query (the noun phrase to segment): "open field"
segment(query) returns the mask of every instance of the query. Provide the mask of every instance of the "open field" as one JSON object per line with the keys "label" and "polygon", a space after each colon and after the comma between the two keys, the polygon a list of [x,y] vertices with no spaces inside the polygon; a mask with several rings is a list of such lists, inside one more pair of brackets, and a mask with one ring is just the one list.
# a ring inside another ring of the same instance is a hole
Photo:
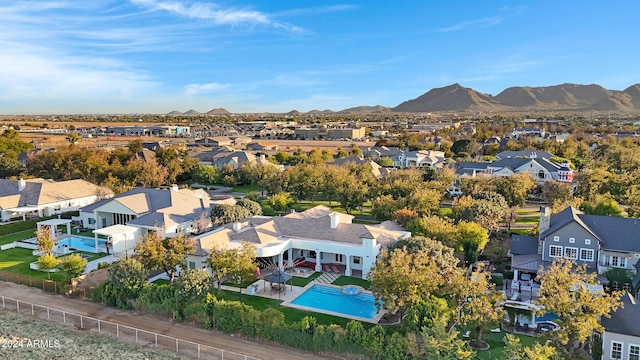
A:
{"label": "open field", "polygon": [[[14,313],[9,311],[0,310],[0,341],[4,347],[0,351],[2,359],[124,359],[184,359],[171,352],[145,348],[117,340],[103,335],[93,334],[71,328],[71,327],[34,318],[28,315]],[[3,345],[15,345],[9,349]],[[34,345],[36,341],[42,345]]]}

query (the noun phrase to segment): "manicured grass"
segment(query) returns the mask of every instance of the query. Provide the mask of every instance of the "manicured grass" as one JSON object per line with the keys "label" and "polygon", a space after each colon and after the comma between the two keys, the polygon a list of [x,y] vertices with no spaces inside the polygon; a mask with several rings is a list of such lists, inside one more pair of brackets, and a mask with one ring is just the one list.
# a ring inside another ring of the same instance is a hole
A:
{"label": "manicured grass", "polygon": [[372,284],[368,281],[363,279],[347,276],[341,276],[331,283],[333,284],[341,286],[348,285],[354,285],[359,286],[365,289],[369,289],[371,285]]}
{"label": "manicured grass", "polygon": [[380,222],[375,220],[368,220],[358,219],[354,219],[353,218],[352,223],[357,224],[371,225],[375,225],[380,224]]}
{"label": "manicured grass", "polygon": [[18,241],[30,238],[35,237],[35,230],[29,229],[30,230],[26,230],[9,234],[0,236],[0,245],[3,245],[11,243],[15,241]]}
{"label": "manicured grass", "polygon": [[[503,339],[506,334],[503,330],[499,333],[491,333],[487,328],[483,333],[483,340],[487,342],[490,345],[490,349],[482,351],[478,351],[476,355],[477,358],[485,360],[496,359],[504,359],[503,349],[504,347]],[[543,338],[539,338],[528,336],[516,334],[514,335],[519,338],[522,345],[527,347],[532,345],[537,342],[544,341]],[[473,331],[471,335],[473,338]]]}
{"label": "manicured grass", "polygon": [[[336,324],[345,327],[350,320],[349,319],[323,314],[313,312],[309,312],[283,306],[280,305],[281,301],[257,296],[249,296],[243,293],[241,299],[242,303],[250,306],[257,310],[264,310],[268,308],[274,308],[280,311],[284,314],[286,323],[291,323],[298,322],[306,316],[314,316],[319,324],[327,324],[325,325]],[[233,301],[240,301],[239,293],[223,290],[221,294],[215,294],[217,298]]]}
{"label": "manicured grass", "polygon": [[[22,276],[29,276],[41,279],[48,279],[47,273],[30,269],[30,263],[37,261],[37,257],[32,255],[33,250],[20,248],[14,248],[0,251],[0,270],[3,270],[19,274]],[[52,272],[51,274],[51,280],[59,281],[62,280],[62,275]]]}
{"label": "manicured grass", "polygon": [[249,184],[251,185],[246,185],[234,186],[231,191],[234,192],[245,193],[256,192],[260,190],[260,186],[256,184]]}
{"label": "manicured grass", "polygon": [[[33,250],[21,248],[14,248],[0,251],[0,270],[7,271],[25,276],[29,276],[41,279],[48,279],[47,273],[45,272],[30,269],[30,263],[37,261],[38,257],[31,254]],[[106,256],[106,253],[75,252],[74,253],[89,255],[88,261],[99,259]],[[63,280],[63,276],[54,272],[50,272],[51,280],[59,281]]]}
{"label": "manicured grass", "polygon": [[528,234],[531,229],[529,228],[513,228],[509,231],[512,233],[518,234],[521,235],[528,235]]}
{"label": "manicured grass", "polygon": [[158,285],[170,285],[170,281],[165,279],[158,279],[154,281],[153,284]]}
{"label": "manicured grass", "polygon": [[538,211],[540,210],[522,209],[517,209],[516,212],[517,215],[522,216],[538,216],[540,212]]}
{"label": "manicured grass", "polygon": [[321,275],[322,275],[322,272],[315,272],[315,273],[306,278],[304,277],[300,277],[294,276],[291,280],[292,285],[302,287],[306,286],[309,283],[314,280]]}
{"label": "manicured grass", "polygon": [[515,223],[522,224],[535,224],[539,222],[539,218],[537,217],[518,217],[515,219]]}

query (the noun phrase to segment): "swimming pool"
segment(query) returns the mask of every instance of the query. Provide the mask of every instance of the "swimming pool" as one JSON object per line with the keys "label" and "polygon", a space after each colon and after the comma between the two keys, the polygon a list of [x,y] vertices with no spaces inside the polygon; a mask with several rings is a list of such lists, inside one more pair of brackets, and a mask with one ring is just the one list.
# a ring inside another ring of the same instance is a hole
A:
{"label": "swimming pool", "polygon": [[341,288],[318,285],[313,285],[303,293],[290,303],[291,304],[349,315],[370,319],[374,317],[379,310],[376,306],[374,297],[368,293],[359,293],[355,295],[349,295],[342,293]]}
{"label": "swimming pool", "polygon": [[[95,240],[90,238],[70,237],[66,237],[66,238],[59,240],[57,244],[59,247],[63,247],[66,245],[69,249],[73,249],[90,252],[96,252],[95,245]],[[98,239],[98,246],[105,246],[106,240]]]}

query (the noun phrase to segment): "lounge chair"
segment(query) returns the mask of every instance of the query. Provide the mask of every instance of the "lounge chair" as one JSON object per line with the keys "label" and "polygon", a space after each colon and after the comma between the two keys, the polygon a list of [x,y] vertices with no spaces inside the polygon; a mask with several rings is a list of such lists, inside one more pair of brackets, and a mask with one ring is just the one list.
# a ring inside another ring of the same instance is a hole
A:
{"label": "lounge chair", "polygon": [[499,333],[501,332],[501,328],[500,327],[496,327],[498,328],[490,329],[490,332],[495,333]]}
{"label": "lounge chair", "polygon": [[330,267],[328,267],[330,266],[325,264],[324,266],[325,272],[331,273],[332,271]]}
{"label": "lounge chair", "polygon": [[469,338],[470,336],[470,330],[467,330],[463,335],[464,338]]}
{"label": "lounge chair", "polygon": [[337,274],[340,274],[341,273],[339,269],[338,270],[337,266],[333,265],[332,268],[333,272]]}
{"label": "lounge chair", "polygon": [[531,330],[528,323],[526,323],[525,322],[523,331],[526,333],[527,333]]}

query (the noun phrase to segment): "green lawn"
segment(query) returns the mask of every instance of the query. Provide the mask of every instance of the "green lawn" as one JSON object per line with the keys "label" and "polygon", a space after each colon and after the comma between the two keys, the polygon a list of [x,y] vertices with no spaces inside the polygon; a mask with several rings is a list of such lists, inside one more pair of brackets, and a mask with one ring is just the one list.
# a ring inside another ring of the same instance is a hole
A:
{"label": "green lawn", "polygon": [[235,186],[230,190],[233,192],[245,193],[256,192],[260,190],[260,186],[256,184],[252,184],[248,185],[243,185]]}
{"label": "green lawn", "polygon": [[160,285],[170,285],[170,281],[165,279],[158,279],[154,281],[153,284]]}
{"label": "green lawn", "polygon": [[535,224],[539,222],[539,217],[517,217],[514,222],[518,224]]}
{"label": "green lawn", "polygon": [[528,235],[530,230],[532,230],[529,228],[513,228],[509,231],[512,233],[518,234],[521,235]]}
{"label": "green lawn", "polygon": [[[283,306],[280,305],[281,301],[257,296],[249,296],[243,293],[241,300],[244,304],[252,306],[255,310],[264,310],[268,308],[274,308],[282,312],[285,316],[285,321],[288,323],[298,322],[306,316],[314,316],[319,324],[327,324],[325,325],[336,324],[345,327],[350,320],[345,318],[300,310]],[[216,295],[216,298],[234,301],[238,301],[240,298],[238,292],[227,291],[223,290],[221,294]],[[366,323],[362,323],[367,327],[368,327]]]}
{"label": "green lawn", "polygon": [[15,241],[18,241],[34,237],[36,232],[32,229],[28,229],[30,230],[26,230],[9,234],[0,236],[0,245],[3,245],[11,243]]}
{"label": "green lawn", "polygon": [[[502,351],[504,347],[503,339],[506,334],[503,330],[499,333],[491,333],[488,329],[483,332],[483,340],[490,344],[490,349],[482,351],[478,351],[476,357],[479,359],[487,360],[498,359],[505,359]],[[514,334],[517,338],[519,338],[522,345],[527,347],[532,345],[537,342],[541,341],[544,338],[538,338],[524,335]],[[470,335],[473,336],[473,333]]]}
{"label": "green lawn", "polygon": [[294,276],[291,281],[292,285],[302,287],[306,286],[309,283],[321,275],[322,275],[322,272],[315,272],[315,273],[306,278],[304,277],[300,277]]}
{"label": "green lawn", "polygon": [[368,281],[363,279],[347,276],[341,276],[335,280],[332,284],[341,286],[348,285],[354,285],[359,286],[365,289],[369,289],[371,285],[372,284]]}
{"label": "green lawn", "polygon": [[442,217],[453,217],[453,215],[452,208],[440,208],[439,211],[439,216]]}
{"label": "green lawn", "polygon": [[[7,271],[25,276],[29,276],[41,279],[48,279],[47,273],[40,271],[30,269],[30,263],[37,261],[38,257],[31,254],[33,250],[21,248],[14,248],[0,251],[0,270]],[[75,253],[88,255],[90,256],[87,261],[95,260],[107,256],[103,253],[93,253],[80,251]],[[60,281],[62,280],[62,275],[52,272],[51,274],[51,280]]]}
{"label": "green lawn", "polygon": [[540,212],[539,210],[523,209],[517,209],[516,212],[517,215],[522,216],[538,216]]}

